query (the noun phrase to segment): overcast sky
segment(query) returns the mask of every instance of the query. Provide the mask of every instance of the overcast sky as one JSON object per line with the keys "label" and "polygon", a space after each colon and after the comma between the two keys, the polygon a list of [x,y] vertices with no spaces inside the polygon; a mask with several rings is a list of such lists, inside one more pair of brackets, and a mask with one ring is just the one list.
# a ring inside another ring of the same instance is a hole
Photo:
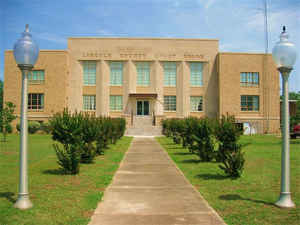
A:
{"label": "overcast sky", "polygon": [[[0,79],[3,80],[4,62],[4,50],[12,49],[14,44],[24,29],[27,22],[29,24],[33,37],[41,49],[67,49],[67,38],[71,36],[127,37],[143,37],[208,38],[219,39],[221,52],[258,52],[263,53],[265,49],[264,16],[264,0],[131,0],[11,0],[0,0]],[[300,91],[300,0],[267,0],[268,6],[269,53],[277,41],[283,25],[286,25],[290,38],[296,45],[299,50],[298,58],[290,79],[290,91]]]}

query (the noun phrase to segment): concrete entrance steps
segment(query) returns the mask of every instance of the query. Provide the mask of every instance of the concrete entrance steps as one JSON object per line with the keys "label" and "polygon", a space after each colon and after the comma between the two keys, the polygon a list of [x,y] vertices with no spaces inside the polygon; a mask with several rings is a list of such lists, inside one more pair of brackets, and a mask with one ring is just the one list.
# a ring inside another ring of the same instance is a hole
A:
{"label": "concrete entrance steps", "polygon": [[162,135],[162,127],[160,126],[153,126],[153,117],[151,116],[135,116],[133,120],[133,126],[126,129],[125,135],[128,136],[158,136]]}
{"label": "concrete entrance steps", "polygon": [[159,144],[154,138],[134,138],[132,143],[110,185],[106,190],[102,202],[100,202],[91,219],[89,225],[182,225],[224,225],[224,222],[202,197],[183,175]]}

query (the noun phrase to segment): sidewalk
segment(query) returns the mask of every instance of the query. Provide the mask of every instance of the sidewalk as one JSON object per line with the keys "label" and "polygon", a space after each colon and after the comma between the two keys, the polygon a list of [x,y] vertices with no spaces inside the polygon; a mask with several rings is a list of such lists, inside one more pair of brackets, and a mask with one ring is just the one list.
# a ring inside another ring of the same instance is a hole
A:
{"label": "sidewalk", "polygon": [[134,138],[134,139],[119,168],[115,175],[112,184],[105,190],[103,201],[100,202],[91,219],[89,225],[201,225],[218,225],[225,224],[223,221],[187,180],[159,144],[154,138]]}

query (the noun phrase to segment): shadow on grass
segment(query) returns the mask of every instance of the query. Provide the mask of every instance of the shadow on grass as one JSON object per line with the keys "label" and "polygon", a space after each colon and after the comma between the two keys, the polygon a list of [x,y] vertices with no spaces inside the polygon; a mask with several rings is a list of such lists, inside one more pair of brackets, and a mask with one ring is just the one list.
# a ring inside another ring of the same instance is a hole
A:
{"label": "shadow on grass", "polygon": [[179,163],[193,163],[197,164],[203,161],[196,159],[186,159],[188,160],[183,160]]}
{"label": "shadow on grass", "polygon": [[179,153],[174,153],[174,155],[193,155],[193,153],[189,152],[177,152]]}
{"label": "shadow on grass", "polygon": [[13,203],[16,202],[16,198],[12,197],[15,195],[13,192],[0,192],[0,198],[4,198],[9,199],[7,200]]}
{"label": "shadow on grass", "polygon": [[296,140],[298,139],[291,139],[290,142],[292,144],[300,145],[300,139]]}
{"label": "shadow on grass", "polygon": [[61,169],[47,169],[49,170],[44,170],[43,173],[44,174],[59,175],[66,175],[65,171]]}
{"label": "shadow on grass", "polygon": [[224,200],[237,200],[250,201],[255,203],[268,205],[272,206],[276,206],[272,203],[268,202],[265,201],[252,199],[248,198],[244,198],[237,194],[230,194],[226,195],[221,195],[220,194],[219,199]]}
{"label": "shadow on grass", "polygon": [[194,177],[199,178],[206,180],[219,180],[232,179],[228,176],[227,176],[219,174],[199,174]]}

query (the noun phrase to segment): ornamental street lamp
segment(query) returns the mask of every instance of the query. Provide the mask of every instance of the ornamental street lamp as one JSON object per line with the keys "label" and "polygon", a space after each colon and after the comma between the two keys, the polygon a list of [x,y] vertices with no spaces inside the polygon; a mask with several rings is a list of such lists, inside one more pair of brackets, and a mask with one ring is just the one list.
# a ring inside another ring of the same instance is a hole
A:
{"label": "ornamental street lamp", "polygon": [[282,113],[283,117],[282,120],[283,124],[282,129],[282,145],[281,168],[281,191],[279,199],[275,204],[279,207],[289,208],[291,207],[296,207],[291,198],[290,187],[290,150],[289,141],[290,137],[289,128],[289,120],[288,85],[288,78],[291,71],[296,60],[297,54],[295,45],[288,40],[289,36],[286,32],[286,29],[284,25],[283,30],[280,36],[280,41],[276,43],[273,49],[272,54],[273,60],[274,60],[278,70],[282,76],[283,98],[283,104]]}
{"label": "ornamental street lamp", "polygon": [[20,156],[19,179],[19,189],[18,200],[13,206],[20,209],[27,209],[32,207],[32,204],[29,198],[28,187],[28,173],[27,160],[28,138],[28,126],[27,117],[28,97],[27,92],[28,74],[32,69],[38,58],[39,53],[39,49],[37,45],[32,39],[29,31],[29,27],[27,23],[25,31],[22,33],[22,37],[15,43],[13,52],[15,60],[18,66],[22,72],[22,82],[21,105],[21,110],[20,117],[21,115],[20,128]]}

